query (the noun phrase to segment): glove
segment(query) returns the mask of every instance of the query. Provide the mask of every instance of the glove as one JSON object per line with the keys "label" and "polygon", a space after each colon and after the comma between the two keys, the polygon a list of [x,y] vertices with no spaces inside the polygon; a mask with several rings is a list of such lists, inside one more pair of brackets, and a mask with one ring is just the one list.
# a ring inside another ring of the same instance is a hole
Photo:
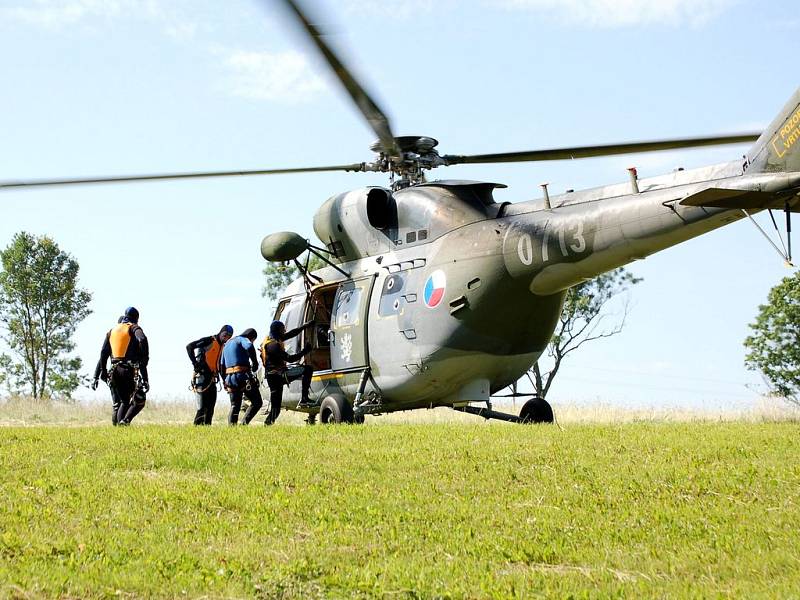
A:
{"label": "glove", "polygon": [[94,391],[97,389],[99,380],[98,378],[95,378],[92,382],[90,386],[90,388]]}
{"label": "glove", "polygon": [[144,393],[148,393],[150,389],[150,386],[149,381],[145,380],[143,382],[142,380],[141,388]]}

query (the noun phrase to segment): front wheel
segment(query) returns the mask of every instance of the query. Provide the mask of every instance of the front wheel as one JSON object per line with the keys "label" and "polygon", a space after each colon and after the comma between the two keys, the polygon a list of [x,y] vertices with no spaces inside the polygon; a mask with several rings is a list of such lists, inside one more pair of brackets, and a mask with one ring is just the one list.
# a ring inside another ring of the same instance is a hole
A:
{"label": "front wheel", "polygon": [[320,406],[319,416],[321,424],[344,423],[352,423],[354,419],[352,407],[348,401],[343,396],[329,396],[324,399]]}
{"label": "front wheel", "polygon": [[552,408],[548,402],[542,398],[533,398],[523,405],[519,415],[519,423],[527,424],[554,423],[554,416]]}

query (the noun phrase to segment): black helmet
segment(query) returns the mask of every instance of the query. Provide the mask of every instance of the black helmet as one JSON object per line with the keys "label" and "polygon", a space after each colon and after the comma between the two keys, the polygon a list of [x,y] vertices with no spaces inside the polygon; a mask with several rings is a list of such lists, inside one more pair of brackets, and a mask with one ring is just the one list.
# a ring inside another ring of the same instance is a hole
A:
{"label": "black helmet", "polygon": [[126,308],[125,313],[124,311],[124,316],[129,322],[134,323],[138,323],[139,317],[139,312],[136,308],[131,306],[131,307]]}

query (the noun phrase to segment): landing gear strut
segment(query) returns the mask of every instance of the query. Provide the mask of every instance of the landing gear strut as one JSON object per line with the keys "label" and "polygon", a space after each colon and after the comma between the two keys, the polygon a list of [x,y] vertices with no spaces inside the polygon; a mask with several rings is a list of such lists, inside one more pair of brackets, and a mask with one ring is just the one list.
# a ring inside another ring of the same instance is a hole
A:
{"label": "landing gear strut", "polygon": [[492,419],[515,423],[526,424],[554,423],[554,416],[552,408],[548,402],[542,398],[532,398],[523,405],[519,415],[516,415],[495,411],[487,407],[466,406],[460,407],[453,407],[454,410],[482,417],[486,419]]}

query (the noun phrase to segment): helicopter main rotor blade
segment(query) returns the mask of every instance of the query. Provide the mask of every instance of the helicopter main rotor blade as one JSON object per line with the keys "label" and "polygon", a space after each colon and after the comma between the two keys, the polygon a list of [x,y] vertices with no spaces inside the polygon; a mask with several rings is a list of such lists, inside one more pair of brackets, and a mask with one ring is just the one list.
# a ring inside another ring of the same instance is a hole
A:
{"label": "helicopter main rotor blade", "polygon": [[285,174],[336,171],[365,171],[363,163],[355,163],[347,165],[257,170],[197,172],[157,174],[127,175],[123,176],[77,178],[59,179],[38,179],[23,181],[0,181],[0,190],[14,188],[55,186],[89,184],[114,183],[167,180],[211,178],[241,176]]}
{"label": "helicopter main rotor blade", "polygon": [[473,155],[446,155],[442,157],[447,165],[474,163],[495,163],[562,160],[616,155],[708,146],[749,142],[755,141],[760,136],[760,132],[749,132],[745,133],[723,136],[685,138],[590,146],[569,147],[504,153]]}
{"label": "helicopter main rotor blade", "polygon": [[372,129],[378,137],[382,149],[386,156],[400,158],[402,155],[394,137],[388,118],[329,45],[325,42],[323,33],[318,26],[312,23],[305,12],[300,7],[297,0],[282,0],[296,17],[306,32],[323,56]]}

